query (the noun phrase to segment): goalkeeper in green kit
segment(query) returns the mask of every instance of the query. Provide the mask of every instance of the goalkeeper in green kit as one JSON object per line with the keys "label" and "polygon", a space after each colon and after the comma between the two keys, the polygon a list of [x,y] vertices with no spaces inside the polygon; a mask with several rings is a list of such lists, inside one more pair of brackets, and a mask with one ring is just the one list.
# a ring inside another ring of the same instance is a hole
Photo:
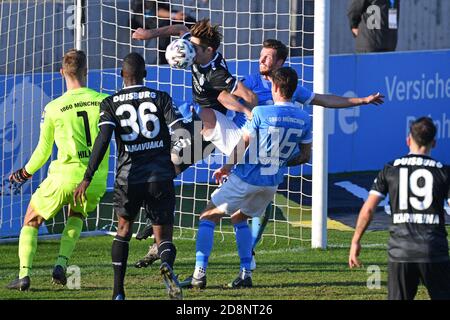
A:
{"label": "goalkeeper in green kit", "polygon": [[67,91],[60,97],[47,104],[42,117],[40,135],[38,144],[27,164],[23,167],[10,175],[9,180],[13,183],[22,183],[27,180],[46,163],[52,152],[54,142],[58,149],[57,159],[51,162],[47,177],[40,185],[33,194],[28,207],[20,234],[19,245],[19,250],[20,267],[19,276],[8,285],[8,289],[27,290],[30,286],[30,273],[37,246],[38,228],[45,221],[51,219],[61,210],[64,205],[69,205],[69,217],[62,234],[59,253],[52,275],[54,284],[66,285],[66,267],[82,230],[83,220],[91,211],[95,209],[106,189],[106,181],[108,170],[108,155],[104,158],[86,193],[86,200],[81,204],[73,203],[73,191],[84,176],[95,139],[99,132],[98,125],[101,101],[108,96],[85,87],[87,74],[87,61],[85,53],[79,50],[72,49],[64,54],[61,72],[67,86]]}

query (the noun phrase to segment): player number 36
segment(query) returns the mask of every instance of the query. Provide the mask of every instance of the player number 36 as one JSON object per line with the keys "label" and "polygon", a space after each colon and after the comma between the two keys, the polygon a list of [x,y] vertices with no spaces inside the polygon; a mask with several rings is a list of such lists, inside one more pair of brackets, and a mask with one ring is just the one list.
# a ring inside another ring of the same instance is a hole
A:
{"label": "player number 36", "polygon": [[[132,132],[128,134],[122,134],[121,137],[123,141],[133,141],[137,139],[139,132],[145,137],[149,139],[153,139],[159,134],[160,130],[160,125],[159,118],[153,113],[157,113],[157,107],[153,103],[149,102],[144,102],[139,105],[137,113],[134,106],[130,104],[124,104],[118,107],[116,111],[116,116],[123,116],[125,112],[128,112],[129,116],[128,118],[122,119],[120,120],[120,124],[123,128],[127,127],[131,128]],[[153,124],[153,129],[149,131],[147,125],[150,120]]]}

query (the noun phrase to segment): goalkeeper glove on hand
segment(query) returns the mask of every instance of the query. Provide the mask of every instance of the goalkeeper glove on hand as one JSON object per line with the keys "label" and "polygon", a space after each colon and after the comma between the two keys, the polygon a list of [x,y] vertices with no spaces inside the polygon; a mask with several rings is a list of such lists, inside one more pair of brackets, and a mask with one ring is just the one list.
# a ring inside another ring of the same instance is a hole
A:
{"label": "goalkeeper glove on hand", "polygon": [[21,168],[10,175],[9,178],[10,182],[21,183],[23,183],[32,177],[32,175],[28,173],[25,169],[26,168]]}

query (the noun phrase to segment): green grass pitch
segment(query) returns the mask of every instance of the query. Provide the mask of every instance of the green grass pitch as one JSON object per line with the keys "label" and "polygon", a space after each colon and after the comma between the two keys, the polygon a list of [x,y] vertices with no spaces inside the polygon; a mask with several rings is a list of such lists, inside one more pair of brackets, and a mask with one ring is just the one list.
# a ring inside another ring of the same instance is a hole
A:
{"label": "green grass pitch", "polygon": [[[208,283],[206,290],[184,290],[184,299],[192,300],[235,299],[268,300],[339,299],[385,299],[387,292],[387,254],[385,245],[388,237],[388,232],[368,232],[363,239],[363,245],[370,245],[363,249],[361,257],[365,267],[351,271],[347,266],[348,247],[353,233],[349,232],[329,230],[328,250],[314,250],[309,248],[309,243],[288,243],[279,237],[276,241],[271,237],[265,237],[257,249],[257,269],[253,275],[254,288],[236,290],[224,289],[223,285],[233,280],[237,274],[240,265],[233,234],[216,235],[214,246],[208,270]],[[77,290],[52,286],[51,281],[52,267],[58,252],[59,240],[39,241],[31,278],[31,289],[27,292],[10,291],[4,288],[18,273],[17,243],[0,244],[1,265],[0,270],[0,299],[111,299],[113,280],[113,273],[110,256],[112,236],[81,238],[69,264],[79,266],[81,273],[81,288]],[[125,281],[127,299],[138,299],[163,300],[167,299],[164,285],[158,271],[158,262],[147,269],[135,269],[134,262],[146,253],[150,241],[131,240],[127,274]],[[175,269],[181,280],[192,273],[195,261],[195,247],[194,234],[184,231],[182,239],[175,239],[178,251]],[[381,289],[368,289],[367,282],[370,275],[366,268],[371,265],[377,265],[381,270]],[[417,299],[428,299],[427,291],[421,286]]]}

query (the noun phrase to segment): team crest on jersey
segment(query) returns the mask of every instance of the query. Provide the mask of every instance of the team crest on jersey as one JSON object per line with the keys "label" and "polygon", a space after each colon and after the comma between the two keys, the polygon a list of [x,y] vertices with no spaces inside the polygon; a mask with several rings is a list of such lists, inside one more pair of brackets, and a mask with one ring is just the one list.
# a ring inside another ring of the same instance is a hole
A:
{"label": "team crest on jersey", "polygon": [[41,119],[40,122],[43,123],[45,119],[45,112],[46,114],[45,110],[44,110],[41,115]]}

